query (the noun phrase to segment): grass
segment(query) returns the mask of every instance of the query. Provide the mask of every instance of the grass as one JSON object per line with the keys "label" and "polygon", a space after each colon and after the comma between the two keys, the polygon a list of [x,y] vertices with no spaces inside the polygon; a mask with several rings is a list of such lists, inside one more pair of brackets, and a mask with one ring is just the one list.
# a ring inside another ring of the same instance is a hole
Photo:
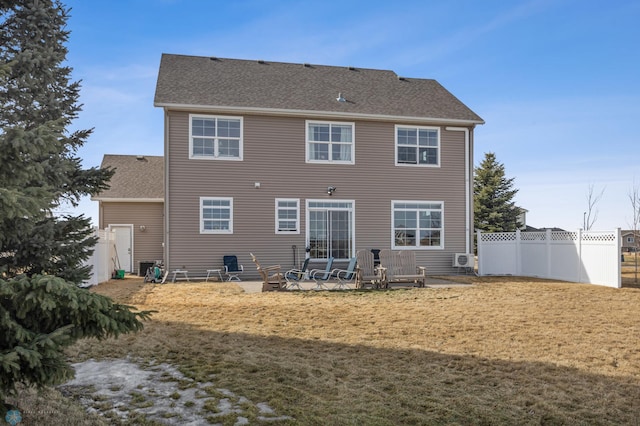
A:
{"label": "grass", "polygon": [[[452,424],[530,425],[547,424],[640,424],[640,292],[625,269],[622,289],[512,277],[455,277],[476,285],[446,289],[418,289],[383,291],[307,292],[244,294],[236,285],[215,283],[144,284],[138,278],[106,283],[93,290],[139,308],[159,310],[141,333],[103,342],[83,340],[69,350],[70,359],[131,357],[175,364],[188,377],[201,382],[214,381],[216,388],[226,388],[255,402],[266,402],[279,414],[293,417],[277,424],[343,425]],[[250,424],[261,424],[253,413]]]}
{"label": "grass", "polygon": [[[623,258],[625,259],[622,263],[622,283],[623,287],[640,288],[640,253],[624,253]],[[637,264],[637,270],[635,269]]]}

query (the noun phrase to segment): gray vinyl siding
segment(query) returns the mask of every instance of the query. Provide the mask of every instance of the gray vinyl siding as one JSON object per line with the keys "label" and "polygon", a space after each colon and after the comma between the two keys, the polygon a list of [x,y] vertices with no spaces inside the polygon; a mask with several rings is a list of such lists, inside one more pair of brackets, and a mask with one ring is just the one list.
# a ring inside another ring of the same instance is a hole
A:
{"label": "gray vinyl siding", "polygon": [[[294,250],[300,262],[305,257],[305,206],[308,199],[353,200],[355,208],[355,249],[391,248],[391,200],[440,201],[444,203],[444,230],[445,246],[443,250],[414,250],[419,264],[428,266],[428,274],[451,273],[453,253],[465,252],[465,147],[464,132],[447,130],[441,125],[441,167],[395,166],[395,125],[402,122],[355,121],[355,165],[305,163],[305,119],[298,117],[272,117],[264,115],[244,115],[244,161],[189,160],[189,112],[169,111],[166,115],[168,122],[168,145],[166,149],[168,179],[166,199],[172,201],[168,208],[168,269],[185,268],[193,275],[202,275],[206,269],[221,267],[223,255],[236,254],[245,268],[244,278],[258,278],[248,253],[254,253],[263,266],[277,264],[286,269],[294,266]],[[200,197],[233,197],[233,235],[199,234]],[[300,234],[275,234],[275,198],[300,198]],[[336,186],[335,194],[331,197],[325,192],[328,186]],[[253,185],[260,181],[259,190]],[[330,120],[351,122],[355,120]]]}
{"label": "gray vinyl siding", "polygon": [[[163,228],[164,204],[151,202],[138,203],[134,202],[103,202],[101,204],[101,222],[100,227],[105,230],[111,224],[133,224],[133,269],[136,274],[139,268],[139,262],[153,261],[163,259]],[[140,226],[144,226],[144,231],[141,231]]]}

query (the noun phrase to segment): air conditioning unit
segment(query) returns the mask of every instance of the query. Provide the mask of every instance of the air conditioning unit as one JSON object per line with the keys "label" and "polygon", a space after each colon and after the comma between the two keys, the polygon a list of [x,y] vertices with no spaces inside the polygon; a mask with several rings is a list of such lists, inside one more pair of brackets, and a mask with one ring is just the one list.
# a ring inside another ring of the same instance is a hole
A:
{"label": "air conditioning unit", "polygon": [[456,253],[454,256],[453,262],[453,266],[456,267],[462,267],[469,268],[474,267],[475,261],[474,256],[473,254],[465,253]]}

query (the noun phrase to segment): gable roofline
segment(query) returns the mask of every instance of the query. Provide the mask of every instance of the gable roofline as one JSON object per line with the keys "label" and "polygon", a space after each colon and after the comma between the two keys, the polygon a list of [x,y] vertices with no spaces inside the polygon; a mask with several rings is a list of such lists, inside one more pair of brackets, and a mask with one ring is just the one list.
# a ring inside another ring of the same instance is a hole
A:
{"label": "gable roofline", "polygon": [[484,120],[435,80],[429,79],[401,77],[391,70],[304,64],[168,54],[164,53],[161,58],[154,100],[154,106],[167,108],[241,112],[247,113],[292,115],[310,117],[338,117],[359,118],[367,120],[385,120],[466,125],[484,124]]}
{"label": "gable roofline", "polygon": [[470,125],[480,125],[485,124],[485,120],[475,120],[453,119],[429,117],[420,117],[388,115],[340,112],[334,111],[320,111],[304,110],[249,107],[216,106],[206,105],[163,103],[154,103],[154,106],[170,110],[183,111],[236,114],[243,113],[247,114],[315,118],[360,119],[374,121],[399,121],[415,123]]}

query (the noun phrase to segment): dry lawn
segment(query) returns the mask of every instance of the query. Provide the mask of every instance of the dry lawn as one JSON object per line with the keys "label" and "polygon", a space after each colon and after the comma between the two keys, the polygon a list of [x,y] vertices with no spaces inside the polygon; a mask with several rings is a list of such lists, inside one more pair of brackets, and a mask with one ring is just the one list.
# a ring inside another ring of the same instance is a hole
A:
{"label": "dry lawn", "polygon": [[[171,363],[188,376],[202,382],[211,381],[255,402],[265,401],[280,414],[294,418],[277,424],[326,425],[394,425],[403,424],[538,425],[640,425],[640,285],[634,284],[633,257],[625,254],[622,289],[511,277],[497,278],[455,277],[456,281],[474,285],[440,289],[418,289],[379,291],[296,292],[247,294],[234,284],[206,283],[144,284],[139,278],[108,282],[92,290],[137,307],[158,311],[141,333],[103,342],[81,341],[68,351],[71,361],[131,356],[135,359]],[[99,419],[47,394],[49,405],[29,399],[27,404],[45,414],[39,419],[50,424],[98,424]],[[39,424],[37,415],[26,415],[23,424]],[[154,424],[138,417],[128,424]],[[261,423],[250,415],[250,424]],[[234,424],[231,417],[223,424]]]}
{"label": "dry lawn", "polygon": [[623,287],[640,288],[640,253],[626,253],[623,255],[624,261],[622,264],[622,283]]}
{"label": "dry lawn", "polygon": [[419,289],[380,291],[306,292],[245,294],[234,284],[204,283],[146,284],[134,279],[111,282],[95,287],[95,291],[140,308],[159,310],[141,333],[106,342],[82,341],[68,353],[75,360],[131,356],[173,363],[189,376],[206,382],[214,375],[217,384],[256,401],[267,401],[278,413],[295,418],[290,424],[335,425],[462,424],[640,424],[640,288],[613,289],[595,286],[527,279],[459,277],[476,285],[443,289]]}

